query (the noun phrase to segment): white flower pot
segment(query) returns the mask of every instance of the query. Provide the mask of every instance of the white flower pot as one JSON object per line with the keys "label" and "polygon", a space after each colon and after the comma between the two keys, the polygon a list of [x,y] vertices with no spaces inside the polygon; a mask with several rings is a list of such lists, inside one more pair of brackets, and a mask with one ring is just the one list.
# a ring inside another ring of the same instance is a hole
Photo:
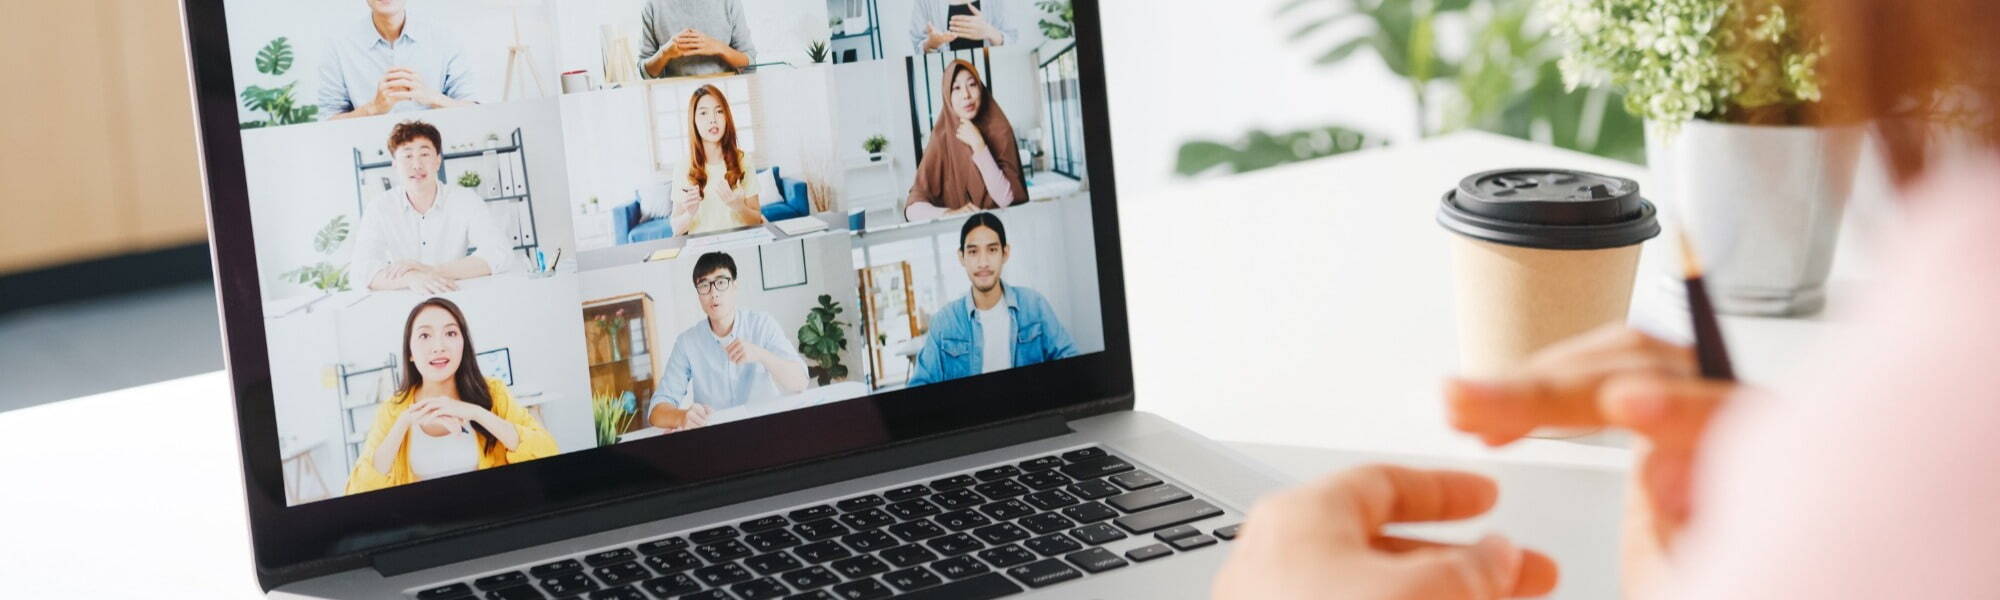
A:
{"label": "white flower pot", "polygon": [[[1699,256],[1707,285],[1719,311],[1732,314],[1767,316],[1803,316],[1821,311],[1842,216],[1851,194],[1862,131],[1859,127],[1812,127],[1758,126],[1692,121],[1664,136],[1658,124],[1647,124],[1647,151],[1654,182],[1648,196],[1655,200],[1669,223],[1682,223]],[[1668,266],[1661,283],[1677,293],[1682,289],[1679,260],[1660,262]]]}

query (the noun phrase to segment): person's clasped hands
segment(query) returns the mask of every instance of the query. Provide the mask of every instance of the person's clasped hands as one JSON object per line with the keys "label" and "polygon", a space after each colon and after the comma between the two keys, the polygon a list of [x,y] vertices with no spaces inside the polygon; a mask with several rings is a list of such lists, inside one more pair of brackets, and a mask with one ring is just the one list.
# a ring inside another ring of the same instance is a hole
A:
{"label": "person's clasped hands", "polygon": [[[1340,473],[1262,501],[1251,512],[1232,555],[1214,584],[1215,598],[1347,598],[1376,600],[1477,599],[1542,596],[1555,588],[1558,567],[1546,557],[1492,535],[1471,546],[1454,546],[1384,536],[1382,526],[1392,523],[1466,519],[1490,510],[1499,492],[1491,480],[1471,473],[1371,466]],[[1540,428],[1618,427],[1642,436],[1625,527],[1626,579],[1650,585],[1665,576],[1664,555],[1696,509],[1689,498],[1698,446],[1714,414],[1740,386],[1701,378],[1692,351],[1620,325],[1594,331],[1537,352],[1519,373],[1496,379],[1451,379],[1445,388],[1451,425],[1493,446],[1508,444]]]}

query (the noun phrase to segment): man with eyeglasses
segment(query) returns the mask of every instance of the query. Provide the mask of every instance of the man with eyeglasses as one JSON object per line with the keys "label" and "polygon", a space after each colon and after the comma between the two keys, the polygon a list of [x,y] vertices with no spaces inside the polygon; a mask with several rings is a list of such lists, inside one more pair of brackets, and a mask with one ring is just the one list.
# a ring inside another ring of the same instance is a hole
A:
{"label": "man with eyeglasses", "polygon": [[958,255],[972,286],[966,296],[949,303],[932,317],[925,344],[916,357],[914,371],[908,383],[911,387],[1076,356],[1076,346],[1045,297],[1029,288],[1004,284],[1001,274],[1011,254],[1004,224],[991,212],[974,213],[962,226]]}
{"label": "man with eyeglasses", "polygon": [[707,425],[713,411],[801,392],[807,387],[808,369],[802,357],[793,349],[778,321],[766,313],[737,307],[737,267],[732,257],[720,251],[701,255],[695,262],[692,279],[698,303],[707,317],[678,336],[649,405],[648,423],[663,430],[676,431]]}

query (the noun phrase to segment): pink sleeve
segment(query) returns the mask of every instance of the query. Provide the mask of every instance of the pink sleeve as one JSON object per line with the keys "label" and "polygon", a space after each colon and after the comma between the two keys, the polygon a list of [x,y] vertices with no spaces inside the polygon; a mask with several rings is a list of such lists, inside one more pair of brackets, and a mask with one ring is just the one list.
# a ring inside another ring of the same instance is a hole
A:
{"label": "pink sleeve", "polygon": [[911,202],[906,208],[906,220],[913,223],[931,220],[941,217],[947,210],[927,202]]}
{"label": "pink sleeve", "polygon": [[2000,220],[2000,160],[1989,160],[1980,172],[1963,172],[1918,188],[1904,204],[1914,213],[1900,227],[1896,252],[1880,265],[1878,293],[1855,307],[1854,313],[1837,315],[1816,356],[1801,362],[1794,385],[1779,385],[1771,398],[1737,404],[1715,424],[1697,485],[1697,518],[1683,543],[1674,598],[1712,600],[1757,599],[2000,598],[2000,398]]}
{"label": "pink sleeve", "polygon": [[985,151],[975,152],[972,160],[980,172],[985,185],[996,206],[1003,207],[1010,206],[1014,201],[1012,194],[1012,188],[989,149]]}

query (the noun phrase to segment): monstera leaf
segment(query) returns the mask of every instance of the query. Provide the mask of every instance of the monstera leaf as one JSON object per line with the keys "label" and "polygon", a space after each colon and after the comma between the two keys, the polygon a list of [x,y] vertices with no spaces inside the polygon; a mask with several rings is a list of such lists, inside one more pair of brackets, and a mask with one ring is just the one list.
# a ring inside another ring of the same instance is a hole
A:
{"label": "monstera leaf", "polygon": [[255,58],[256,69],[261,73],[272,75],[283,75],[294,65],[294,52],[286,37],[278,37],[267,44],[258,52]]}

